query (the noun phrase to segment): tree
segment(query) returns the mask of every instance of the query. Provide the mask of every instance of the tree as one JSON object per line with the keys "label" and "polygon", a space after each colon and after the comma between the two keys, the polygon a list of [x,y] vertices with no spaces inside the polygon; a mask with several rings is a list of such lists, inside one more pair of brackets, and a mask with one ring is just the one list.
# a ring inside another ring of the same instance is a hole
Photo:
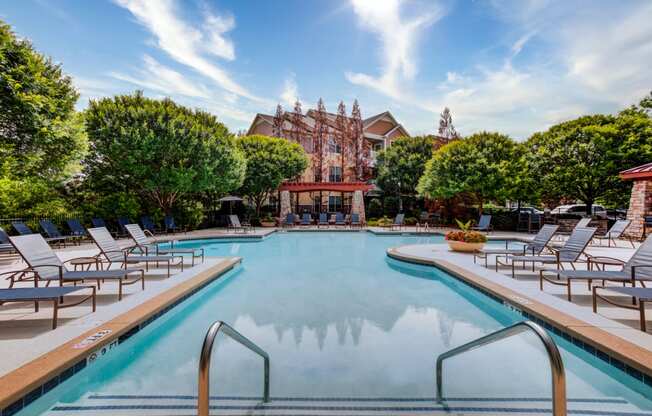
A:
{"label": "tree", "polygon": [[607,205],[624,206],[628,201],[630,184],[623,182],[618,175],[620,171],[648,162],[652,159],[652,121],[643,111],[629,108],[616,116],[608,115],[598,115],[586,116],[556,125],[544,132],[534,134],[527,143],[530,148],[533,173],[540,181],[544,197],[579,199],[587,205],[587,214],[592,213],[592,206],[598,199],[603,200]]}
{"label": "tree", "polygon": [[336,129],[336,142],[340,148],[340,163],[343,180],[346,174],[346,158],[349,134],[348,129],[349,125],[346,113],[346,108],[344,103],[340,101],[335,122]]}
{"label": "tree", "polygon": [[396,195],[399,199],[399,210],[403,212],[403,196],[413,196],[417,194],[416,186],[424,172],[426,164],[432,157],[434,146],[434,140],[428,136],[402,137],[394,141],[391,146],[379,153],[377,159],[377,183],[384,192],[389,195]]}
{"label": "tree", "polygon": [[349,128],[349,142],[354,163],[355,175],[355,181],[365,181],[368,175],[368,171],[370,151],[368,142],[364,139],[363,130],[363,123],[360,108],[357,99],[355,99],[353,104]]}
{"label": "tree", "polygon": [[420,195],[432,198],[450,198],[459,194],[468,194],[474,197],[482,213],[484,202],[504,200],[510,196],[509,190],[517,173],[515,164],[517,144],[508,136],[497,133],[481,132],[464,139],[453,141],[439,149],[427,164],[424,174],[419,181],[417,189]]}
{"label": "tree", "polygon": [[199,110],[192,110],[175,103],[171,99],[155,100],[144,97],[141,91],[131,95],[122,95],[90,102],[86,115],[86,126],[90,142],[90,149],[85,161],[85,170],[91,187],[102,192],[115,192],[122,191],[135,192],[146,198],[168,213],[179,198],[187,194],[207,192],[225,193],[236,189],[242,184],[246,167],[244,158],[235,145],[234,139],[225,126],[217,121],[213,115]]}
{"label": "tree", "polygon": [[295,103],[294,109],[290,117],[291,125],[291,130],[290,135],[292,140],[301,145],[304,149],[308,149],[310,141],[309,141],[306,133],[307,131],[305,124],[304,125],[301,103],[298,99]]}
{"label": "tree", "polygon": [[451,113],[449,108],[445,107],[443,111],[440,115],[439,127],[438,130],[438,135],[448,141],[454,140],[460,138],[453,124],[452,119]]}
{"label": "tree", "polygon": [[239,191],[243,195],[248,196],[255,205],[257,214],[259,217],[262,205],[269,196],[271,192],[275,191],[284,180],[292,179],[300,175],[308,165],[308,159],[306,153],[300,145],[281,138],[276,138],[259,135],[253,135],[239,138],[237,144],[247,160],[247,171],[242,186]]}
{"label": "tree", "polygon": [[0,21],[0,150],[3,157],[11,157],[16,161],[14,174],[23,177],[28,175],[58,182],[64,179],[69,164],[76,162],[80,152],[83,148],[83,142],[76,139],[83,135],[83,130],[73,130],[81,125],[70,120],[74,115],[74,106],[78,98],[78,94],[72,84],[70,77],[64,74],[60,65],[54,64],[52,60],[35,51],[29,41],[17,38],[8,25]]}
{"label": "tree", "polygon": [[283,137],[283,126],[285,117],[284,116],[284,112],[282,107],[279,103],[276,108],[276,112],[273,121],[273,137]]}
{"label": "tree", "polygon": [[318,102],[314,118],[314,124],[312,138],[312,166],[314,174],[315,182],[322,182],[324,177],[328,177],[328,172],[325,172],[326,166],[324,162],[325,154],[325,145],[327,142],[328,133],[329,129],[327,121],[326,109],[322,99],[320,98]]}

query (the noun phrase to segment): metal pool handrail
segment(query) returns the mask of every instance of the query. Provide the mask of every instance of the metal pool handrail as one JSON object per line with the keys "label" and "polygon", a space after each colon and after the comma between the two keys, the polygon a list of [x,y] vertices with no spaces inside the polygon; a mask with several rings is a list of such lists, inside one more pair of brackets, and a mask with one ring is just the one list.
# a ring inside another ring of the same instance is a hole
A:
{"label": "metal pool handrail", "polygon": [[209,416],[209,375],[212,351],[215,338],[220,331],[231,338],[260,356],[264,359],[264,385],[263,402],[269,402],[269,357],[267,353],[223,321],[218,320],[211,325],[206,334],[202,347],[199,364],[198,389],[198,416]]}
{"label": "metal pool handrail", "polygon": [[548,333],[539,325],[530,321],[524,321],[492,333],[455,348],[439,355],[436,362],[436,378],[437,388],[436,392],[437,402],[441,403],[444,400],[442,396],[443,387],[442,382],[442,366],[443,360],[451,357],[518,334],[527,331],[531,331],[535,333],[543,344],[546,350],[551,369],[552,380],[552,392],[553,416],[567,416],[566,386],[564,366],[560,353],[555,343]]}

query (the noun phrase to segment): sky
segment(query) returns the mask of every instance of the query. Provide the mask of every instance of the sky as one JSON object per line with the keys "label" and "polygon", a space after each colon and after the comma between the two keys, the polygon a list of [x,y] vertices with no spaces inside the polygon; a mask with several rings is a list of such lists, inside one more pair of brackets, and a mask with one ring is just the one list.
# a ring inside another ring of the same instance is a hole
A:
{"label": "sky", "polygon": [[652,1],[648,0],[273,0],[0,0],[0,19],[10,24],[19,37],[30,39],[38,50],[52,57],[71,76],[80,93],[78,108],[86,108],[90,99],[142,90],[154,98],[170,97],[183,104],[212,112],[234,132],[248,128],[256,113],[273,114],[278,102],[288,111],[299,98],[305,109],[314,107],[322,97],[328,110],[334,112],[342,99],[350,110],[354,98],[359,100],[364,118],[388,110],[414,135],[436,133],[440,111],[449,106],[456,129],[465,135],[484,130],[501,132],[521,140],[556,123],[589,113],[612,113],[637,102],[652,89]]}

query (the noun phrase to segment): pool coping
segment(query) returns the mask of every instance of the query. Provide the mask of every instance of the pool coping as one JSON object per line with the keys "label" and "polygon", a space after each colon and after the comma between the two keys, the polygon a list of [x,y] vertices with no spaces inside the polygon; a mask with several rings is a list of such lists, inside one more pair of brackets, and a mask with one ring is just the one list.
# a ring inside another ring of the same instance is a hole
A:
{"label": "pool coping", "polygon": [[477,289],[494,299],[517,310],[526,318],[540,324],[554,333],[563,337],[574,344],[618,369],[652,387],[652,355],[649,351],[626,340],[601,329],[530,297],[488,280],[477,274],[462,267],[445,260],[420,257],[399,252],[397,248],[389,248],[386,253],[389,257],[401,261],[435,267],[448,273],[459,280]]}
{"label": "pool coping", "polygon": [[230,257],[202,271],[195,276],[169,289],[97,327],[90,330],[10,372],[0,378],[0,416],[13,415],[85,367],[89,363],[124,341],[192,295],[231,270],[242,261],[242,257]]}

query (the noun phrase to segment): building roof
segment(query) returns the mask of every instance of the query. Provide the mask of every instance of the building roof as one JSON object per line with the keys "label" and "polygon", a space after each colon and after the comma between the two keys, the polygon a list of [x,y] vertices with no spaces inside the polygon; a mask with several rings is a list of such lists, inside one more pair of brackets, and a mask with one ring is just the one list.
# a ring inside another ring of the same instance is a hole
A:
{"label": "building roof", "polygon": [[646,164],[625,170],[620,172],[621,179],[625,180],[648,179],[652,179],[652,162]]}

